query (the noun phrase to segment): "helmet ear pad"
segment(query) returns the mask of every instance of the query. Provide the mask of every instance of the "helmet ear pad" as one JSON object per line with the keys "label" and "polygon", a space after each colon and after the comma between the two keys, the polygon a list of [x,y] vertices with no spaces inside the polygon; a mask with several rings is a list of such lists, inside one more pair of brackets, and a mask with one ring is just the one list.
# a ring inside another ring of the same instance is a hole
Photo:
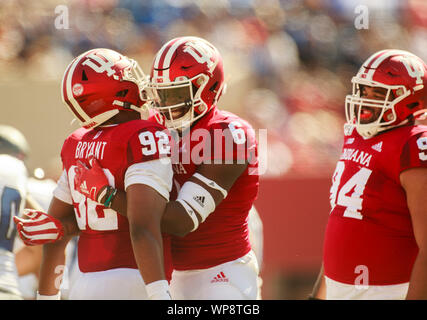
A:
{"label": "helmet ear pad", "polygon": [[384,112],[382,119],[383,122],[387,122],[393,119],[393,112],[390,110],[388,110]]}

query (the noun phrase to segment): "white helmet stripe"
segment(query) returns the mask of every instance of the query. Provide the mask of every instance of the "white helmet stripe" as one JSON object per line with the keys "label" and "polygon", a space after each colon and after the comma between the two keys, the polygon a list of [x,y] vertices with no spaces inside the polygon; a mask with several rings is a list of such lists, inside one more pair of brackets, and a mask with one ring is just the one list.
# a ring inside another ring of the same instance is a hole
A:
{"label": "white helmet stripe", "polygon": [[166,47],[170,45],[170,42],[169,42],[161,48],[155,62],[154,67],[155,68],[154,73],[154,77],[158,77],[158,71],[155,69],[162,69],[163,75],[162,73],[162,77],[170,81],[172,80],[169,78],[169,69],[172,57],[177,48],[188,40],[188,38],[184,38],[177,41],[176,41],[171,45],[169,49],[166,53],[165,57],[163,60],[162,66],[159,66],[160,59],[164,54],[165,49],[166,51]]}
{"label": "white helmet stripe", "polygon": [[365,74],[364,78],[367,79],[372,80],[372,74],[368,73],[372,70],[370,69],[372,64],[372,63],[387,51],[388,50],[382,50],[371,55],[363,64],[361,69],[360,70],[362,74]]}
{"label": "white helmet stripe", "polygon": [[66,99],[67,94],[64,92],[66,92],[66,88],[64,86],[66,82],[66,78],[68,77],[70,66],[71,68],[71,64],[69,64],[66,70],[65,69],[64,75],[62,79],[61,86],[61,97],[64,104],[67,104]]}
{"label": "white helmet stripe", "polygon": [[377,52],[373,54],[364,62],[363,66],[365,67],[369,67],[373,60],[378,57],[382,55],[383,53],[387,51],[388,50],[383,50],[378,52]]}
{"label": "white helmet stripe", "polygon": [[173,80],[169,78],[170,74],[169,73],[170,69],[171,59],[174,53],[179,46],[184,43],[188,41],[186,40],[188,39],[184,38],[177,41],[172,45],[167,53],[163,63],[164,68],[166,66],[167,68],[164,72],[163,77],[169,80],[170,81],[172,81]]}
{"label": "white helmet stripe", "polygon": [[393,55],[405,54],[409,54],[411,53],[401,50],[384,50],[380,52],[382,52],[386,51],[386,53],[381,55],[374,61],[373,61],[367,74],[367,78],[368,80],[372,80],[372,78],[375,72],[375,69],[386,59]]}
{"label": "white helmet stripe", "polygon": [[155,60],[153,66],[153,78],[155,78],[159,77],[159,69],[161,69],[159,65],[160,60],[163,55],[163,53],[166,48],[168,44],[167,42],[159,51],[155,58]]}

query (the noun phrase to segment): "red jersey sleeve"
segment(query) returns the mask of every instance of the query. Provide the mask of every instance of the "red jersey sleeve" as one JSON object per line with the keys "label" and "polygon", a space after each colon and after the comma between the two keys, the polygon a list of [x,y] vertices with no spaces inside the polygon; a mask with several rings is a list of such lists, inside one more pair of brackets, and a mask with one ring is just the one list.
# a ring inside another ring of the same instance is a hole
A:
{"label": "red jersey sleeve", "polygon": [[136,163],[154,160],[164,157],[170,157],[171,151],[169,131],[159,126],[153,125],[141,129],[131,136],[128,142],[127,151],[129,165]]}
{"label": "red jersey sleeve", "polygon": [[427,132],[421,132],[410,137],[406,143],[404,144],[400,158],[400,172],[411,168],[418,167],[427,167]]}

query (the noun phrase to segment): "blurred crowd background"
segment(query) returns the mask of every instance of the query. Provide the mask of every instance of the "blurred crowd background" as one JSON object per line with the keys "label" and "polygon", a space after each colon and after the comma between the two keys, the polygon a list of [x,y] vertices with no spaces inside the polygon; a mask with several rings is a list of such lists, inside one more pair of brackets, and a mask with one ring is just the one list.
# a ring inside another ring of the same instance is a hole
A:
{"label": "blurred crowd background", "polygon": [[[0,4],[0,82],[14,82],[26,79],[37,81],[60,81],[65,68],[74,56],[94,47],[106,47],[120,51],[138,60],[148,74],[153,56],[164,42],[178,35],[194,35],[204,37],[218,47],[224,58],[229,91],[219,105],[250,120],[256,128],[268,128],[273,156],[267,175],[300,174],[318,174],[323,168],[334,164],[338,153],[344,116],[343,107],[344,96],[350,91],[350,80],[363,60],[375,51],[386,48],[399,48],[409,50],[427,59],[427,4],[421,0],[230,0],[146,0],[142,1],[124,0],[44,0],[40,1],[2,0]],[[355,27],[358,6],[366,6],[369,10],[367,29]],[[68,20],[61,24],[62,6],[66,6]]]}
{"label": "blurred crowd background", "polygon": [[[351,90],[350,80],[360,65],[371,53],[386,48],[406,49],[427,60],[427,1],[419,0],[142,0],[41,0],[37,1],[17,0],[0,0],[0,92],[2,99],[0,110],[1,122],[15,126],[24,132],[32,147],[29,163],[31,170],[40,167],[46,170],[58,154],[64,138],[78,126],[71,124],[72,116],[62,105],[59,92],[59,84],[65,68],[74,56],[94,47],[105,47],[117,50],[137,60],[148,75],[153,57],[163,43],[176,36],[191,35],[203,37],[213,43],[223,55],[228,91],[218,105],[222,108],[231,111],[250,121],[256,129],[268,129],[267,172],[262,176],[260,197],[264,197],[262,184],[275,179],[289,184],[289,191],[282,185],[283,202],[300,180],[307,192],[314,192],[307,199],[321,195],[322,202],[316,207],[327,211],[328,185],[320,183],[319,190],[307,188],[308,179],[329,179],[341,150],[342,128],[344,121],[344,98]],[[267,294],[267,298],[300,298],[298,291],[289,294],[278,289]],[[311,266],[320,263],[322,239],[312,238],[317,255],[310,260]],[[261,217],[267,219],[282,214],[272,207],[269,212],[260,210]],[[362,27],[355,23],[363,10],[367,8],[369,14]],[[305,219],[305,223],[316,229],[320,238],[325,227]],[[311,267],[306,286],[311,286],[314,275]],[[266,258],[274,255],[272,248],[266,247]],[[323,217],[327,219],[327,212],[315,212]],[[284,277],[274,279],[276,285]],[[289,283],[298,282],[294,276]],[[303,251],[294,254],[305,256]],[[271,245],[266,239],[265,246]]]}

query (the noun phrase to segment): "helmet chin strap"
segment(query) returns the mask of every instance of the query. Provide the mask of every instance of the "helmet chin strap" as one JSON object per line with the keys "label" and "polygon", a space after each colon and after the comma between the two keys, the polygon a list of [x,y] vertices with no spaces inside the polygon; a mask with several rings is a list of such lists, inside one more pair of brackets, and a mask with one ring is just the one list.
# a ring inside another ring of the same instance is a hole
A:
{"label": "helmet chin strap", "polygon": [[[190,107],[186,114],[185,114],[181,117],[177,119],[167,119],[165,116],[165,126],[168,128],[175,129],[181,132],[185,129],[191,125],[193,117],[192,115],[194,107]],[[177,123],[181,123],[183,125],[178,126],[177,127]]]}
{"label": "helmet chin strap", "polygon": [[409,123],[409,119],[405,119],[405,120],[396,125],[391,125],[383,127],[378,126],[376,127],[368,128],[364,128],[356,127],[356,129],[360,135],[366,139],[368,139],[375,136],[379,133],[392,128],[395,128],[403,126]]}
{"label": "helmet chin strap", "polygon": [[124,102],[116,100],[114,100],[112,104],[115,105],[119,106],[125,109],[130,109],[140,113],[141,119],[143,120],[147,120],[149,116],[149,111],[147,105],[145,104],[139,107],[132,104],[128,104]]}

